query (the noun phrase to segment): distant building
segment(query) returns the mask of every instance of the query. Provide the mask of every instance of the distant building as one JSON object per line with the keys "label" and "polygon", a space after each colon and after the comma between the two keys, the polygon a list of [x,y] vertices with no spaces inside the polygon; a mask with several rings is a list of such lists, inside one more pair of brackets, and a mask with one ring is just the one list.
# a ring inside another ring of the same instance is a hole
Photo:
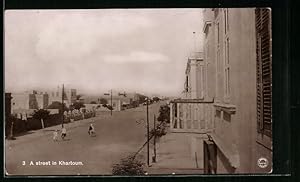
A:
{"label": "distant building", "polygon": [[[68,107],[72,104],[75,103],[77,98],[76,99],[77,90],[75,89],[64,88],[64,102]],[[62,102],[62,88],[59,88],[59,86],[56,90],[52,90],[49,94],[49,105],[54,102]]]}
{"label": "distant building", "polygon": [[204,99],[204,69],[203,52],[194,52],[189,56],[188,60],[185,73],[186,75],[186,79],[184,87],[184,98],[193,99]]}
{"label": "distant building", "polygon": [[18,93],[13,93],[11,94],[12,98],[12,113],[17,113],[32,109],[46,109],[49,103],[48,97],[49,98],[47,93],[39,92],[38,92],[34,90],[30,92]]}

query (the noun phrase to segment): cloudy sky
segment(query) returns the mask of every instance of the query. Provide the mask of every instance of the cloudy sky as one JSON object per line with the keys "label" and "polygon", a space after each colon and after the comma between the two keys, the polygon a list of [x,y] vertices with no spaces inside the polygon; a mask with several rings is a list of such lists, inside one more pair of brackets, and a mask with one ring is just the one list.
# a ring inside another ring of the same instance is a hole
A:
{"label": "cloudy sky", "polygon": [[110,89],[140,92],[145,94],[178,95],[183,89],[185,69],[188,55],[194,50],[201,51],[202,37],[202,9],[103,9],[101,10],[13,10],[5,12],[5,92],[19,92],[32,89],[52,89],[63,83],[78,90],[78,92],[86,94],[96,94]]}

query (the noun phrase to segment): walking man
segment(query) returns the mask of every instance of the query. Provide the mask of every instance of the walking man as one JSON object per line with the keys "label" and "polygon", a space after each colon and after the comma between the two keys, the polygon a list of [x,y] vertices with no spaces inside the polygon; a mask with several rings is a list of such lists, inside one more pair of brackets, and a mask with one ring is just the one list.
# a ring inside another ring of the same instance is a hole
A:
{"label": "walking man", "polygon": [[90,136],[94,135],[95,134],[95,130],[93,124],[90,124],[88,132]]}

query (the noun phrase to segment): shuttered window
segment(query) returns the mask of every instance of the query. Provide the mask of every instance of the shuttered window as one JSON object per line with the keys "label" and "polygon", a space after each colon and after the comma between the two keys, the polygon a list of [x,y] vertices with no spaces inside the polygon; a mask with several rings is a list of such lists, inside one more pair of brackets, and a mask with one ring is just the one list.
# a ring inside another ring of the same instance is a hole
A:
{"label": "shuttered window", "polygon": [[271,28],[271,10],[262,8],[257,8],[255,11],[256,33],[256,50],[257,80],[257,128],[259,133],[272,137],[272,59]]}

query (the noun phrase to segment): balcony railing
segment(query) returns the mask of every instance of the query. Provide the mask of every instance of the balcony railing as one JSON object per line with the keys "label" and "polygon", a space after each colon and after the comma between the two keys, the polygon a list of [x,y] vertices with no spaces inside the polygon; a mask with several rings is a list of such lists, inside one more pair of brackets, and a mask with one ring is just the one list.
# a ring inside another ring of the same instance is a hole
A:
{"label": "balcony railing", "polygon": [[189,55],[189,59],[203,59],[203,52],[191,52]]}
{"label": "balcony railing", "polygon": [[171,132],[187,132],[206,133],[211,131],[214,127],[214,114],[213,101],[205,101],[197,99],[176,99],[170,102],[170,128]]}

